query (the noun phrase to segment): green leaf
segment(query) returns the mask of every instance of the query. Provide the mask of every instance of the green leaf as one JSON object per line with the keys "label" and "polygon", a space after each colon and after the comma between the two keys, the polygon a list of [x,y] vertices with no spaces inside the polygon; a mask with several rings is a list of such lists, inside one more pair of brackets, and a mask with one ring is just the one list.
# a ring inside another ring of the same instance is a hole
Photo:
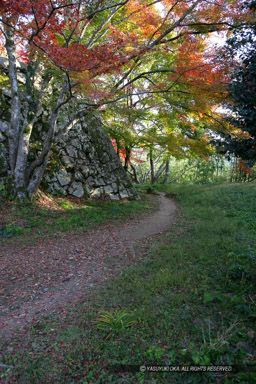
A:
{"label": "green leaf", "polygon": [[208,303],[214,301],[215,297],[212,293],[204,293],[203,301],[204,303]]}

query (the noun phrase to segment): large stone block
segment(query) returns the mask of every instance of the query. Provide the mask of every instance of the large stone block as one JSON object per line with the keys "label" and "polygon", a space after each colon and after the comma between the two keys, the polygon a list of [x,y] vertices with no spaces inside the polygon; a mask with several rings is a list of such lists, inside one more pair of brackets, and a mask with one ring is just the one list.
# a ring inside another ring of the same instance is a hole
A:
{"label": "large stone block", "polygon": [[63,164],[69,168],[71,167],[75,167],[76,164],[75,163],[74,158],[68,157],[70,156],[64,155],[66,156],[62,156],[62,160]]}
{"label": "large stone block", "polygon": [[69,145],[66,147],[66,151],[69,157],[73,158],[77,158],[78,156],[77,150],[73,147],[74,146]]}
{"label": "large stone block", "polygon": [[56,175],[57,179],[59,183],[62,187],[69,184],[71,180],[71,174],[68,173],[65,169],[61,169]]}
{"label": "large stone block", "polygon": [[4,121],[0,121],[0,131],[4,133],[8,131],[9,127],[10,124],[8,122]]}
{"label": "large stone block", "polygon": [[127,190],[123,189],[121,190],[119,190],[119,194],[121,199],[128,198],[129,196],[129,192]]}
{"label": "large stone block", "polygon": [[112,193],[113,193],[113,189],[111,185],[108,185],[104,187],[104,191],[106,195],[108,195]]}
{"label": "large stone block", "polygon": [[76,139],[72,139],[70,142],[71,145],[77,149],[80,150],[82,147],[81,143],[78,138],[74,138]]}
{"label": "large stone block", "polygon": [[73,182],[69,188],[68,190],[69,194],[75,197],[81,198],[84,194],[84,191],[82,183],[78,182]]}
{"label": "large stone block", "polygon": [[91,197],[94,198],[98,199],[101,198],[102,194],[102,192],[100,188],[96,188],[92,189],[92,190],[90,194]]}
{"label": "large stone block", "polygon": [[0,131],[0,143],[4,142],[6,139],[6,138]]}
{"label": "large stone block", "polygon": [[80,169],[84,177],[87,178],[90,174],[90,167],[87,165],[83,165]]}

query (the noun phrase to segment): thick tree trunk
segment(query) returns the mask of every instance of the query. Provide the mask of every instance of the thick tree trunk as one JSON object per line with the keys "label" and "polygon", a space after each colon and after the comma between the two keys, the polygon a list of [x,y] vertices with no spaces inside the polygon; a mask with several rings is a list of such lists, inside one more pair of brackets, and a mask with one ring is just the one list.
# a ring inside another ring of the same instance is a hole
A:
{"label": "thick tree trunk", "polygon": [[68,90],[68,82],[67,77],[64,81],[62,88],[57,101],[54,107],[50,118],[49,125],[49,129],[45,138],[42,150],[39,156],[29,166],[27,170],[26,178],[27,182],[27,189],[30,199],[35,194],[40,183],[47,165],[51,147],[53,140],[54,134],[56,130],[57,119],[59,114],[60,107],[68,101],[62,102]]}
{"label": "thick tree trunk", "polygon": [[70,99],[63,101],[69,89],[67,77],[65,79],[57,101],[54,106],[49,121],[49,128],[44,140],[42,150],[39,155],[33,162],[28,165],[28,158],[31,134],[35,123],[37,119],[37,114],[40,108],[45,88],[50,78],[45,78],[42,84],[37,100],[34,100],[34,86],[32,83],[35,70],[34,63],[30,63],[27,67],[26,76],[25,93],[23,90],[23,99],[21,104],[21,93],[19,89],[17,65],[14,40],[13,31],[6,28],[4,32],[6,41],[5,45],[8,56],[9,68],[9,75],[11,90],[11,112],[10,127],[8,135],[9,147],[9,161],[11,173],[14,179],[15,191],[18,198],[23,199],[27,197],[27,195],[31,198],[35,193],[39,185],[46,167],[56,128],[56,124],[59,113],[60,107]]}
{"label": "thick tree trunk", "polygon": [[130,161],[131,153],[131,149],[127,147],[125,147],[126,154],[125,159],[125,161],[124,168],[127,173],[128,170],[129,163]]}
{"label": "thick tree trunk", "polygon": [[14,174],[15,178],[15,184],[17,193],[17,197],[21,199],[26,197],[25,189],[26,187],[26,179],[25,175],[26,175],[27,160],[29,149],[29,143],[32,130],[33,126],[33,124],[23,124],[26,126],[23,126],[20,139],[19,141],[19,145],[17,155]]}
{"label": "thick tree trunk", "polygon": [[47,155],[46,155],[42,164],[36,168],[31,179],[27,188],[28,195],[31,200],[33,196],[34,196],[38,189],[44,173],[48,162],[49,156],[49,151]]}
{"label": "thick tree trunk", "polygon": [[163,173],[165,168],[165,162],[162,163],[159,167],[156,173],[155,170],[155,166],[153,158],[153,151],[154,150],[150,149],[149,158],[150,158],[150,162],[151,180],[151,184],[153,184],[157,182]]}
{"label": "thick tree trunk", "polygon": [[6,41],[5,40],[5,45],[8,57],[9,63],[9,75],[11,90],[11,116],[9,132],[8,136],[9,144],[9,161],[11,173],[14,177],[14,172],[15,168],[17,152],[18,142],[17,138],[19,137],[20,128],[21,112],[21,106],[19,90],[18,81],[16,62],[16,56],[14,38],[14,33],[13,29],[6,27],[4,32]]}
{"label": "thick tree trunk", "polygon": [[[35,123],[37,119],[37,113],[39,112],[45,87],[48,84],[49,78],[45,78],[42,84],[38,99],[34,102],[33,111],[31,111],[31,96],[27,91],[26,98],[26,105],[25,112],[23,112],[24,116],[23,124],[20,135],[16,162],[15,169],[15,180],[16,184],[17,194],[19,198],[24,198],[26,194],[25,190],[27,186],[27,180],[26,176],[28,157],[29,152],[30,140],[33,128]],[[26,77],[26,88],[28,91],[34,88],[32,87],[31,81],[36,71],[37,63],[30,62],[27,68]]]}

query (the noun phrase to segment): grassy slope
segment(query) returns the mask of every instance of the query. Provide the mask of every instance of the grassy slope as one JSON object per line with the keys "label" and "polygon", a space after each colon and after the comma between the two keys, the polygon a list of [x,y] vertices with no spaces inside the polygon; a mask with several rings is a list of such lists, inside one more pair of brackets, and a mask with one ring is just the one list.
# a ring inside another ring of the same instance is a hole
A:
{"label": "grassy slope", "polygon": [[[192,365],[225,364],[255,364],[254,348],[255,344],[255,317],[256,244],[255,203],[256,185],[228,185],[167,187],[167,192],[175,194],[182,213],[175,228],[167,232],[147,256],[146,260],[140,261],[132,268],[127,270],[103,291],[99,290],[93,302],[85,307],[81,305],[57,318],[50,317],[30,330],[26,339],[12,343],[13,351],[4,355],[4,363],[16,365],[18,372],[9,378],[9,383],[104,383],[255,383],[256,373],[248,373],[239,368],[239,373],[233,373],[218,378],[210,373],[158,373],[152,374],[135,372],[115,373],[111,364],[185,364]],[[116,318],[109,318],[106,323],[94,321],[103,309],[112,313],[117,308]],[[122,324],[117,318],[123,310],[127,313]],[[136,320],[136,324],[129,324],[129,316]]]}

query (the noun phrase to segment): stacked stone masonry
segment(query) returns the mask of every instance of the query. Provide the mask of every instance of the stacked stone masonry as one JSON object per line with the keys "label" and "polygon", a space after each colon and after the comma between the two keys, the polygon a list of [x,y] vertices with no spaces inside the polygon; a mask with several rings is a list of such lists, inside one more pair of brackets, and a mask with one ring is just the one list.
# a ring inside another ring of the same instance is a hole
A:
{"label": "stacked stone masonry", "polygon": [[77,197],[81,197],[85,195],[95,199],[99,199],[118,200],[128,198],[139,199],[139,196],[128,177],[114,149],[111,141],[108,135],[105,131],[99,119],[85,116],[74,126],[72,130],[58,142],[60,158],[59,170],[52,175],[46,172],[44,179],[48,186],[48,191],[53,194],[58,193],[65,195],[71,195]]}

